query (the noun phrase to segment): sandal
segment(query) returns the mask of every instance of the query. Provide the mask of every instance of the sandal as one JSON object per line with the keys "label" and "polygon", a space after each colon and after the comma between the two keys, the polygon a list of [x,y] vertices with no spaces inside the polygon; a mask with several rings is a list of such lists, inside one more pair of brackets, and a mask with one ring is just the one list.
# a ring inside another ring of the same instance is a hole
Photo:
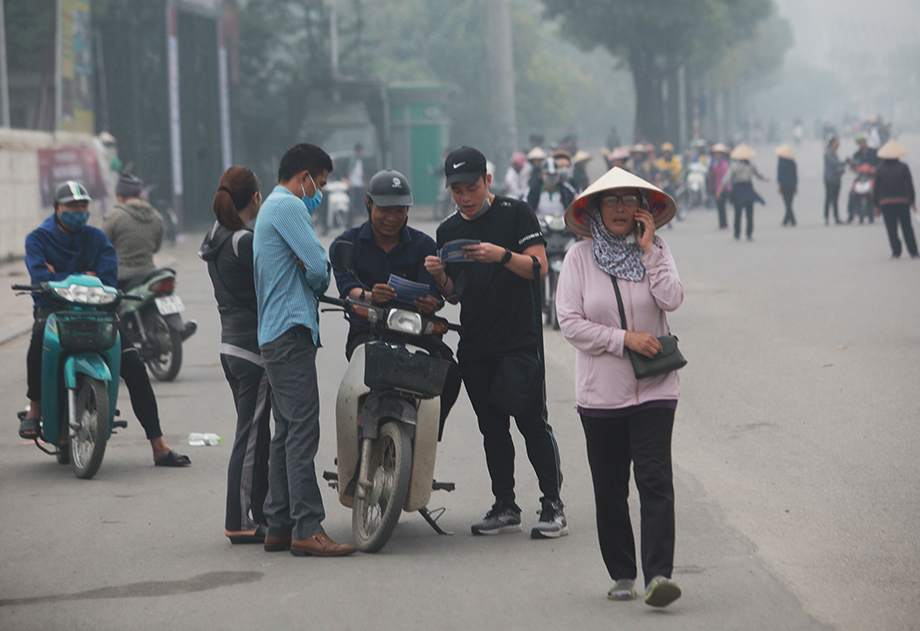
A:
{"label": "sandal", "polygon": [[247,544],[264,543],[265,537],[267,533],[267,528],[260,523],[252,534],[245,533],[228,535],[229,540],[231,544]]}
{"label": "sandal", "polygon": [[170,450],[168,454],[163,458],[154,461],[155,466],[174,467],[185,467],[191,464],[190,458],[186,455],[180,454],[172,450]]}
{"label": "sandal", "polygon": [[40,434],[40,427],[41,419],[37,418],[28,418],[28,417],[21,420],[19,428],[19,436],[24,439],[29,440],[33,440],[38,438]]}

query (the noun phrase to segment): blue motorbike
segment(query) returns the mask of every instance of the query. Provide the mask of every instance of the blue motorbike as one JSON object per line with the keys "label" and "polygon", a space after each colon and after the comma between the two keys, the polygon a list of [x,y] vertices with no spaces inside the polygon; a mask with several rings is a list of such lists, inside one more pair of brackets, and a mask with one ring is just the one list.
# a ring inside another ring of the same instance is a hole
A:
{"label": "blue motorbike", "polygon": [[[60,464],[70,464],[78,478],[91,479],[100,467],[108,440],[114,428],[127,426],[125,421],[115,421],[120,369],[121,347],[116,310],[123,297],[117,289],[103,285],[99,279],[93,276],[74,274],[61,281],[52,281],[33,286],[13,285],[12,290],[34,293],[53,305],[54,311],[47,319],[42,350],[42,421],[39,436],[35,438],[36,447],[55,457]],[[53,451],[42,445],[39,439],[52,446]],[[26,412],[19,412],[20,419],[24,418]]]}

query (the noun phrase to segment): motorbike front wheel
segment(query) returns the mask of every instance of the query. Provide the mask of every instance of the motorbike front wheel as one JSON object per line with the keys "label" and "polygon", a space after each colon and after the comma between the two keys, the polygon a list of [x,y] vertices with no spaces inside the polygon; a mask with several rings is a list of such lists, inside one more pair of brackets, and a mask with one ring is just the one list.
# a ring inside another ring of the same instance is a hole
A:
{"label": "motorbike front wheel", "polygon": [[69,448],[71,465],[77,477],[83,479],[90,479],[96,474],[102,462],[108,437],[109,409],[108,390],[103,382],[86,375],[80,375],[77,384],[77,393],[74,413],[75,425],[70,428]]}
{"label": "motorbike front wheel", "polygon": [[368,469],[371,486],[367,491],[364,500],[355,496],[353,507],[353,532],[358,550],[371,553],[379,551],[386,543],[394,531],[408,493],[412,464],[412,447],[408,432],[402,424],[390,421],[382,426],[372,448]]}
{"label": "motorbike front wheel", "polygon": [[144,322],[148,343],[153,350],[153,355],[147,359],[147,364],[155,378],[160,381],[171,381],[175,379],[181,369],[182,359],[182,345],[181,332],[170,327],[165,318],[159,312],[153,312],[146,317]]}

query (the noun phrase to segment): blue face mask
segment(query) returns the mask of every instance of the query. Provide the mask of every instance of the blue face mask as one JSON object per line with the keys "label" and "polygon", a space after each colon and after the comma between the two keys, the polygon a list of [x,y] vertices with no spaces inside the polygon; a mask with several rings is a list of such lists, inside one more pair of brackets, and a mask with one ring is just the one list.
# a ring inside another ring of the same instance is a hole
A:
{"label": "blue face mask", "polygon": [[317,187],[310,174],[308,172],[308,175],[314,184],[315,192],[313,197],[307,197],[303,185],[302,186],[303,195],[302,200],[306,206],[308,211],[310,214],[314,213],[321,203],[323,198],[322,191]]}
{"label": "blue face mask", "polygon": [[90,213],[86,211],[74,212],[66,212],[62,211],[60,214],[60,221],[64,226],[73,231],[81,231],[86,225],[89,219]]}

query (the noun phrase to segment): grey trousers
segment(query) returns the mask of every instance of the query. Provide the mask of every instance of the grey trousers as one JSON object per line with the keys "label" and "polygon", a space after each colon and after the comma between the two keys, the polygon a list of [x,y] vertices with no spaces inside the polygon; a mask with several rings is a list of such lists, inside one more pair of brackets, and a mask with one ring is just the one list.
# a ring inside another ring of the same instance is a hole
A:
{"label": "grey trousers", "polygon": [[264,508],[269,534],[273,536],[290,536],[297,541],[322,532],[321,522],[325,516],[323,504],[315,473],[314,460],[319,444],[319,400],[315,360],[317,351],[310,330],[302,326],[295,326],[276,339],[260,347],[271,387],[272,408],[275,420],[275,432],[271,442],[269,468],[269,489]]}

